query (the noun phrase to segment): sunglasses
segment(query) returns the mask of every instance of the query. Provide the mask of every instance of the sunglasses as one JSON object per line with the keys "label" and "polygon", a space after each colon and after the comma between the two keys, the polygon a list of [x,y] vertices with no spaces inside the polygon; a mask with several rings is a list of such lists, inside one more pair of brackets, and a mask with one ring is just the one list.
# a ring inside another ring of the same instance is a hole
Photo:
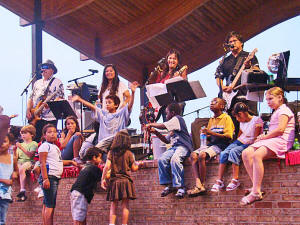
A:
{"label": "sunglasses", "polygon": [[52,67],[48,66],[50,65],[44,64],[42,66],[41,64],[41,69],[50,69]]}

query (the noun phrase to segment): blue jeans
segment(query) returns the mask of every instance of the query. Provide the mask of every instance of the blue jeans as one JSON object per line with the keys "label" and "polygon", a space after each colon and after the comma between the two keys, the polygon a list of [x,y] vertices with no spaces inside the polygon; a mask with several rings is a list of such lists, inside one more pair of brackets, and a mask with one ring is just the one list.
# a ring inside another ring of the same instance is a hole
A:
{"label": "blue jeans", "polygon": [[9,205],[9,203],[10,201],[6,199],[0,199],[0,225],[4,225],[6,221],[6,216]]}
{"label": "blue jeans", "polygon": [[177,147],[172,147],[165,151],[159,159],[158,161],[159,179],[161,185],[173,184],[173,187],[184,187],[184,168],[182,162],[183,164],[184,159],[190,155],[190,151],[186,148],[182,146],[175,146]]}
{"label": "blue jeans", "polygon": [[48,177],[50,184],[50,188],[48,189],[44,189],[43,187],[43,183],[42,176],[40,176],[39,181],[40,184],[42,188],[44,194],[44,198],[43,203],[47,208],[55,208],[56,204],[57,190],[58,190],[59,178],[56,177],[51,175],[48,175]]}
{"label": "blue jeans", "polygon": [[245,149],[249,146],[248,144],[244,144],[237,140],[236,140],[228,146],[225,150],[220,153],[220,163],[223,164],[230,162],[231,162],[237,165],[240,165],[242,152]]}
{"label": "blue jeans", "polygon": [[70,139],[66,146],[65,147],[62,151],[61,153],[63,161],[64,160],[72,160],[74,158],[73,149],[73,145],[75,141],[76,140],[81,137],[77,136],[79,135],[73,135]]}

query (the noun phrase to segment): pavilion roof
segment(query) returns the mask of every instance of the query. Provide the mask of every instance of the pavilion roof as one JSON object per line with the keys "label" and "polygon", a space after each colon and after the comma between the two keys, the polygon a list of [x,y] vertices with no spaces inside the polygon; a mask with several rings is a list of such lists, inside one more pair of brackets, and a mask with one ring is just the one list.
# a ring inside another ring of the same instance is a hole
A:
{"label": "pavilion roof", "polygon": [[[120,75],[129,80],[143,81],[143,71],[150,71],[156,66],[156,62],[167,53],[169,49],[176,48],[181,52],[183,64],[189,65],[189,73],[197,70],[217,59],[223,54],[222,44],[227,33],[232,30],[239,31],[246,40],[279,23],[300,14],[300,0],[294,0],[108,0],[42,0],[42,20],[44,24],[43,30],[90,58],[103,65],[110,63],[116,64]],[[29,22],[34,23],[34,0],[0,0],[0,4]]]}

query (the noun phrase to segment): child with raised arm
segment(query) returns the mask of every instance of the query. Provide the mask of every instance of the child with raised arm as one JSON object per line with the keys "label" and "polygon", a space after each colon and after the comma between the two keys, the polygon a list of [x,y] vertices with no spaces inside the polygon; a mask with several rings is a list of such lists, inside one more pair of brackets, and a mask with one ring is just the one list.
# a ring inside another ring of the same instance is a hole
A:
{"label": "child with raised arm", "polygon": [[[166,186],[162,193],[161,192],[161,197],[164,197],[173,192],[176,192],[175,196],[178,198],[183,198],[185,194],[184,174],[184,170],[183,163],[184,159],[189,156],[192,149],[192,141],[187,129],[184,119],[180,116],[181,112],[181,109],[178,103],[172,103],[167,106],[166,111],[167,122],[161,123],[152,123],[146,124],[146,128],[152,133],[153,133],[162,141],[168,144],[171,144],[171,147],[165,151],[159,159],[158,162],[159,180],[161,185],[165,185]],[[163,136],[160,132],[152,128],[163,129],[167,129],[169,133],[167,137]]]}
{"label": "child with raised arm", "polygon": [[252,144],[258,135],[262,132],[263,122],[260,117],[250,115],[248,110],[248,106],[241,102],[239,102],[234,105],[232,112],[233,115],[240,124],[239,134],[238,135],[238,139],[229,145],[225,150],[220,153],[220,161],[218,174],[218,178],[215,183],[212,187],[211,192],[217,192],[224,188],[223,176],[225,169],[227,163],[232,163],[232,179],[228,186],[226,187],[226,191],[230,191],[234,190],[240,186],[239,177],[239,166],[241,162],[241,157],[243,150],[247,148],[251,144]]}
{"label": "child with raised arm", "polygon": [[0,134],[2,137],[2,143],[0,147],[0,224],[6,224],[6,216],[9,204],[10,203],[12,202],[12,195],[11,197],[12,190],[11,185],[12,187],[12,179],[16,179],[17,177],[18,170],[17,161],[16,157],[13,156],[13,154],[9,153],[9,148],[11,144],[10,141],[9,134],[5,134],[0,132]]}
{"label": "child with raised arm", "polygon": [[266,91],[266,99],[270,108],[274,110],[270,120],[269,130],[267,134],[262,134],[258,136],[255,142],[242,152],[242,156],[245,167],[252,182],[252,187],[249,194],[241,199],[240,204],[243,205],[251,204],[256,201],[262,200],[261,186],[264,172],[263,160],[271,158],[285,158],[285,154],[293,145],[295,134],[295,120],[294,115],[290,109],[286,106],[286,102],[283,90],[278,87],[274,87]]}
{"label": "child with raised arm", "polygon": [[[110,214],[110,225],[114,225],[116,222],[116,211],[119,201],[122,201],[122,225],[127,225],[129,216],[129,199],[133,201],[136,197],[135,187],[133,181],[131,177],[131,171],[136,171],[144,164],[140,163],[138,166],[135,162],[134,154],[129,150],[131,146],[130,138],[126,130],[122,130],[116,134],[111,145],[111,149],[108,154],[107,160],[103,171],[101,184],[102,188],[107,189],[107,201],[111,201]],[[107,184],[106,178],[109,170],[111,170],[109,184]]]}
{"label": "child with raised arm", "polygon": [[87,150],[83,160],[87,162],[84,168],[80,171],[79,175],[76,180],[71,189],[71,197],[70,195],[71,203],[71,209],[73,220],[73,225],[86,225],[86,219],[87,215],[88,205],[92,200],[97,186],[97,182],[100,182],[101,180],[102,173],[98,165],[102,160],[102,154],[98,148],[92,147]]}
{"label": "child with raised arm", "polygon": [[210,110],[214,113],[214,117],[210,118],[207,128],[202,129],[201,132],[206,133],[208,142],[207,146],[202,146],[198,149],[192,152],[190,157],[192,164],[193,173],[195,180],[195,187],[187,192],[189,196],[195,196],[206,191],[205,187],[206,167],[206,160],[210,160],[216,156],[228,146],[233,137],[234,127],[232,120],[229,115],[223,112],[226,104],[224,100],[219,98],[214,98],[211,102],[210,106]]}
{"label": "child with raised arm", "polygon": [[127,103],[123,108],[118,109],[120,103],[120,99],[115,95],[109,95],[105,97],[106,110],[97,107],[89,102],[84,100],[77,95],[72,97],[72,101],[78,101],[80,102],[94,111],[96,119],[100,125],[99,127],[98,144],[95,146],[107,153],[110,146],[112,142],[114,135],[119,131],[126,128],[132,108],[134,102],[134,98],[136,87],[137,89],[138,83],[134,81],[131,86],[132,94],[128,105]]}
{"label": "child with raised arm", "polygon": [[42,214],[43,220],[43,225],[52,225],[53,223],[54,210],[56,205],[56,200],[57,192],[59,181],[63,172],[63,165],[72,165],[77,166],[77,162],[70,160],[62,160],[61,152],[57,145],[55,144],[57,140],[57,132],[56,127],[52,124],[47,124],[43,127],[42,134],[46,141],[42,143],[40,147],[38,148],[41,173],[39,180],[40,185],[42,185],[42,189],[44,194]]}
{"label": "child with raised arm", "polygon": [[20,130],[22,141],[23,139],[23,143],[16,142],[17,151],[16,149],[16,155],[18,162],[19,173],[20,183],[20,191],[17,195],[18,199],[17,201],[22,202],[26,200],[27,199],[25,185],[26,175],[26,171],[31,169],[33,165],[33,160],[35,152],[38,148],[38,144],[34,141],[33,140],[35,136],[36,132],[36,131],[35,127],[31,125],[27,125],[27,126],[22,127],[21,132]]}

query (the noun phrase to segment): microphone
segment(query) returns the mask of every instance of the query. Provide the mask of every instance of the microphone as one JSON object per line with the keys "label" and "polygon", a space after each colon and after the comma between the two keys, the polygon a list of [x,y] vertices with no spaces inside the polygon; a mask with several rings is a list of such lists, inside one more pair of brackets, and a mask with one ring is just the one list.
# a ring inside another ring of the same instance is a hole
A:
{"label": "microphone", "polygon": [[98,70],[91,69],[87,70],[93,73],[98,73]]}
{"label": "microphone", "polygon": [[234,45],[232,44],[224,43],[223,46],[226,48],[232,48],[230,49],[234,48]]}

